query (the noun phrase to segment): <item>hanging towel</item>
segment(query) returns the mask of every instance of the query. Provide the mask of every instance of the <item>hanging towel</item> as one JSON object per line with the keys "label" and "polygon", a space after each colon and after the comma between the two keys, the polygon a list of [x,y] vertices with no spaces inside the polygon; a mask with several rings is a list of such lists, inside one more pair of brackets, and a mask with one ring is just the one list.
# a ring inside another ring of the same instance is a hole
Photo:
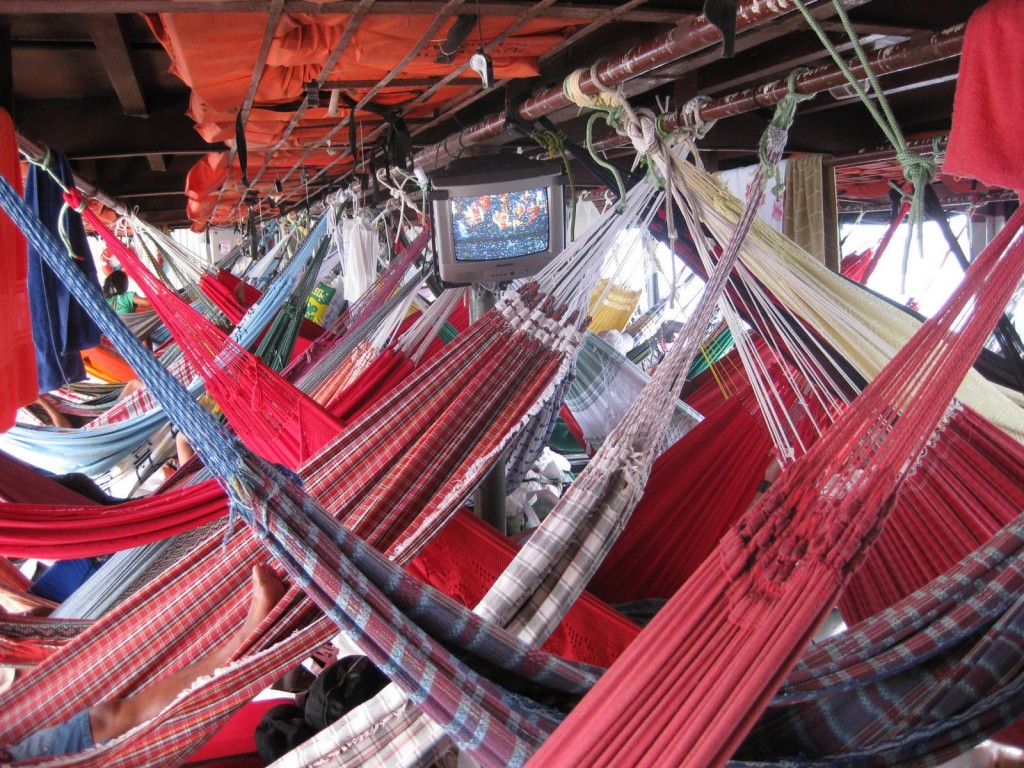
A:
{"label": "hanging towel", "polygon": [[[63,284],[43,261],[38,251],[30,246],[28,250],[28,286],[31,303],[32,330],[36,351],[39,392],[48,392],[65,384],[85,380],[86,374],[80,351],[98,346],[101,332]],[[63,203],[63,191],[44,169],[32,165],[27,178],[24,198],[44,226],[59,238],[59,221]],[[74,263],[98,291],[100,286],[80,215],[70,209],[67,213],[67,235],[75,254],[79,256]],[[53,152],[51,167],[64,184],[70,187],[74,184],[70,166],[63,154]]]}
{"label": "hanging towel", "polygon": [[1016,0],[991,0],[973,13],[967,25],[955,95],[952,129],[943,169],[944,173],[977,179],[988,185],[1024,190],[1024,126],[1019,119],[1024,107],[1024,96],[1019,86],[1024,80],[1024,48],[1019,44],[1024,31],[1024,4]]}
{"label": "hanging towel", "polygon": [[[0,217],[0,327],[4,328],[5,371],[0,380],[0,432],[13,426],[17,409],[35,400],[38,392],[34,361],[35,354],[31,330],[27,284],[26,242],[17,227],[8,217]],[[21,169],[13,123],[8,113],[0,109],[0,172],[19,193],[21,189]]]}

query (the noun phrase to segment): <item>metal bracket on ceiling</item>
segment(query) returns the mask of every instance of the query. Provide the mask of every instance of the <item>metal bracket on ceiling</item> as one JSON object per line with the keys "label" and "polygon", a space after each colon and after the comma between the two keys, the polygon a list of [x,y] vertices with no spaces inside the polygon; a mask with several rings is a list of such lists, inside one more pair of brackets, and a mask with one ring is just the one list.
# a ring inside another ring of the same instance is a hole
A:
{"label": "metal bracket on ceiling", "polygon": [[305,96],[305,100],[308,107],[320,107],[320,84],[314,80],[304,83]]}

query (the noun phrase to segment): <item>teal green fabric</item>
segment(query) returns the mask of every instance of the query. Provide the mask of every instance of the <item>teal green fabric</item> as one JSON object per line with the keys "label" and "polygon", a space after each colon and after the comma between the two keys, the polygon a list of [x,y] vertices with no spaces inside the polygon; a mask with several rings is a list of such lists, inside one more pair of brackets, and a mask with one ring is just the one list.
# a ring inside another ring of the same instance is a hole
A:
{"label": "teal green fabric", "polygon": [[136,311],[134,300],[137,292],[131,291],[126,292],[112,297],[107,297],[107,303],[119,314],[130,314]]}

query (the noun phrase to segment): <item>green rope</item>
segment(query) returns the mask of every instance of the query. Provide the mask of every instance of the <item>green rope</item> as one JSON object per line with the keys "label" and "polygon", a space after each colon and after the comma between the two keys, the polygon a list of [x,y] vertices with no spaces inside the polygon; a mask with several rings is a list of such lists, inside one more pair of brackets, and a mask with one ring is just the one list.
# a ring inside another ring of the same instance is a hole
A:
{"label": "green rope", "polygon": [[615,208],[620,212],[624,211],[626,207],[626,195],[625,186],[618,170],[614,165],[606,160],[597,152],[593,142],[593,127],[596,121],[603,116],[608,127],[616,128],[621,115],[620,110],[595,107],[598,111],[591,115],[587,122],[586,137],[586,146],[593,160],[612,174],[615,179],[618,189],[618,201]]}
{"label": "green rope", "polygon": [[575,240],[576,208],[576,188],[574,176],[569,159],[565,151],[564,142],[564,137],[563,133],[547,130],[531,133],[531,138],[551,157],[558,156],[566,172],[572,204],[570,222],[570,240]]}
{"label": "green rope", "polygon": [[935,160],[909,150],[893,113],[845,9],[838,0],[833,0],[833,4],[856,54],[865,71],[874,99],[865,90],[802,0],[794,0],[796,6],[806,20],[888,140],[894,147],[905,177],[914,186],[908,218],[910,229],[905,245],[900,291],[905,292],[906,274],[913,232],[917,232],[919,245],[923,257],[923,226],[925,218],[924,190],[934,177],[936,167]]}
{"label": "green rope", "polygon": [[805,94],[797,92],[796,79],[809,69],[801,67],[792,71],[787,79],[787,92],[777,105],[775,111],[768,127],[762,135],[759,144],[759,160],[765,168],[766,176],[775,180],[774,195],[780,195],[784,188],[784,181],[781,176],[777,162],[772,160],[769,145],[774,133],[773,128],[788,132],[794,121],[797,107],[799,103],[813,98],[813,94]]}
{"label": "green rope", "polygon": [[[71,207],[66,201],[62,206],[58,219],[58,232],[61,240],[65,246],[67,253],[74,259],[80,261],[84,260],[85,256],[76,254],[70,240],[70,236],[67,229],[67,215]],[[52,151],[48,145],[42,144],[45,151],[42,161],[29,157],[29,162],[45,171],[58,186],[66,193],[70,191],[66,184],[57,176],[52,166]],[[75,210],[79,213],[83,212],[87,205],[84,200]]]}

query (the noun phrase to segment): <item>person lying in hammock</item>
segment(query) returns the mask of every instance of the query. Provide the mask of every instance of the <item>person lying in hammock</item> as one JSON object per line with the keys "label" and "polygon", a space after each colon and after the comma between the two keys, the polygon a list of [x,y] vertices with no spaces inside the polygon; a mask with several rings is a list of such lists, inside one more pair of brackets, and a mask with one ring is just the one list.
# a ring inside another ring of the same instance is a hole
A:
{"label": "person lying in hammock", "polygon": [[266,565],[256,565],[252,575],[252,595],[247,615],[240,629],[226,642],[207,655],[126,698],[107,700],[79,713],[63,724],[42,730],[3,750],[8,760],[23,760],[35,757],[79,752],[120,736],[157,715],[199,678],[210,675],[218,668],[225,665],[273,608],[284,594],[285,586]]}
{"label": "person lying in hammock", "polygon": [[129,290],[129,282],[127,274],[121,270],[114,270],[105,280],[102,287],[103,296],[109,305],[119,314],[128,314],[150,310],[152,306],[150,300],[139,295],[135,292]]}

